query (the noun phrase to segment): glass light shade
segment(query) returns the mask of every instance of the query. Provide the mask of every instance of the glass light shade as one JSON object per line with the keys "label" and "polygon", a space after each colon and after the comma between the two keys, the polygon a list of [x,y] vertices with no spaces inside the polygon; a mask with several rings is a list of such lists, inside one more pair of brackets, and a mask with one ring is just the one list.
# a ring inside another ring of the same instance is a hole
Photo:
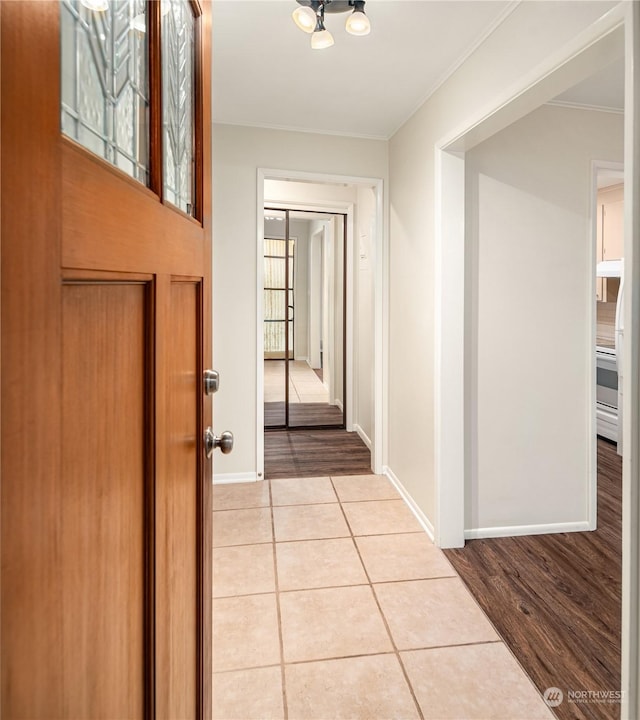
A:
{"label": "glass light shade", "polygon": [[311,45],[312,49],[324,49],[329,47],[334,44],[334,38],[328,30],[324,29],[313,33],[311,41]]}
{"label": "glass light shade", "polygon": [[107,10],[109,5],[108,0],[81,0],[81,4],[90,10],[99,12],[103,12]]}
{"label": "glass light shade", "polygon": [[351,35],[362,36],[369,34],[371,29],[370,22],[368,18],[364,12],[360,10],[356,10],[347,18],[346,25],[346,29]]}
{"label": "glass light shade", "polygon": [[315,28],[317,20],[315,12],[309,7],[300,7],[293,11],[292,17],[296,25],[302,30],[307,33],[313,33]]}
{"label": "glass light shade", "polygon": [[131,28],[141,33],[146,33],[146,17],[144,12],[135,16],[131,21]]}

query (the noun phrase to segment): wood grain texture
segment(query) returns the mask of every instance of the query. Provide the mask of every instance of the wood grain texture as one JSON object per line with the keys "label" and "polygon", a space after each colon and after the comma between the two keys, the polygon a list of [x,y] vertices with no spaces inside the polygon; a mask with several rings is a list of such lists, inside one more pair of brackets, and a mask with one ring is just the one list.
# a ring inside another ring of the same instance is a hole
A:
{"label": "wood grain texture", "polygon": [[160,380],[168,384],[165,447],[159,451],[166,453],[165,470],[158,478],[156,489],[156,523],[157,539],[156,562],[156,646],[159,682],[156,689],[157,717],[189,719],[196,717],[197,701],[197,639],[194,629],[197,624],[197,511],[199,482],[197,469],[199,397],[201,390],[198,374],[199,343],[197,330],[198,312],[198,287],[195,283],[171,282],[168,297],[169,304],[165,329],[173,350],[168,354],[167,375]]}
{"label": "wood grain texture", "polygon": [[147,321],[144,284],[103,283],[66,285],[63,290],[63,467],[62,578],[64,589],[64,717],[142,717],[144,713],[144,608],[145,544],[144,512],[146,477],[146,448],[151,439],[145,425],[147,388],[145,328]]}
{"label": "wood grain texture", "polygon": [[[334,426],[344,426],[343,412],[337,407],[324,403],[289,403],[289,427],[295,427],[300,426],[304,427],[329,425]],[[285,402],[265,402],[264,406],[265,412],[265,427],[267,428],[285,424]]]}
{"label": "wood grain texture", "polygon": [[[444,552],[541,692],[552,685],[564,691],[575,690],[615,691],[620,689],[622,468],[614,444],[598,439],[598,530],[591,532],[479,540],[470,540],[464,548]],[[566,701],[553,709],[560,720],[613,720],[621,715],[619,704],[571,704]]]}
{"label": "wood grain texture", "polygon": [[192,275],[195,268],[202,268],[205,259],[202,228],[199,223],[179,211],[160,203],[159,198],[141,184],[130,178],[104,160],[92,155],[68,138],[61,138],[64,190],[63,211],[64,239],[62,260],[64,267],[137,272],[160,272],[177,275]]}
{"label": "wood grain texture", "polygon": [[1,264],[2,448],[1,471],[1,671],[2,675],[0,715],[4,718],[40,718],[62,716],[62,592],[60,571],[61,459],[61,338],[59,273],[61,245],[61,183],[59,138],[59,37],[57,3],[0,2],[0,108]]}
{"label": "wood grain texture", "polygon": [[[201,206],[204,252],[200,306],[201,314],[199,325],[201,334],[201,370],[212,367],[213,348],[212,319],[212,202],[212,102],[211,91],[212,45],[212,13],[211,0],[206,0],[200,3],[202,13],[199,19],[199,43],[202,95],[201,171],[202,193]],[[204,462],[201,447],[200,452],[199,476],[200,480],[198,514],[200,544],[198,561],[200,570],[199,581],[199,682],[199,717],[209,719],[212,715],[212,693],[213,655],[212,638],[213,534],[212,522],[213,514],[213,462]],[[201,394],[200,437],[209,421],[213,424],[213,397]]]}
{"label": "wood grain texture", "polygon": [[307,477],[337,475],[371,474],[371,453],[356,433],[343,430],[324,429],[318,430],[275,431],[265,433],[265,479],[296,477]]}
{"label": "wood grain texture", "polygon": [[[60,134],[60,59],[59,2],[0,2],[1,93],[2,283],[2,716],[8,718],[89,717],[83,708],[99,703],[118,677],[119,686],[92,717],[155,717],[156,668],[155,663],[153,602],[142,623],[132,619],[138,602],[135,596],[116,620],[112,638],[104,636],[112,602],[118,604],[136,566],[136,582],[147,601],[153,600],[153,574],[140,572],[137,540],[131,540],[131,557],[125,558],[113,587],[105,588],[101,577],[117,571],[109,562],[119,556],[123,532],[140,533],[149,525],[149,492],[135,524],[129,513],[138,512],[138,467],[130,466],[131,488],[117,475],[103,497],[84,496],[80,505],[73,499],[89,489],[78,479],[84,467],[85,480],[104,490],[100,453],[89,471],[90,450],[101,440],[110,463],[130,458],[130,446],[139,439],[129,424],[137,419],[138,405],[121,405],[122,421],[113,419],[112,406],[106,403],[116,430],[104,431],[105,418],[97,417],[101,432],[83,449],[73,444],[74,427],[81,434],[92,427],[84,410],[95,409],[95,389],[85,383],[113,381],[112,365],[104,380],[84,374],[83,358],[99,359],[83,348],[67,356],[63,379],[63,312],[74,310],[65,321],[65,351],[81,342],[75,319],[87,318],[86,343],[113,332],[114,353],[122,330],[130,341],[129,354],[145,349],[145,416],[137,428],[153,435],[145,444],[145,468],[154,475],[168,468],[155,466],[156,430],[166,419],[170,395],[153,384],[157,366],[167,367],[171,359],[157,356],[173,350],[164,315],[154,312],[172,277],[188,277],[200,287],[196,317],[188,320],[199,327],[192,341],[211,366],[211,213],[210,2],[202,3],[201,30],[202,224],[163,204],[157,195]],[[193,445],[199,499],[193,531],[202,541],[196,551],[201,568],[195,602],[201,619],[191,627],[191,643],[198,646],[198,688],[184,700],[197,703],[199,717],[211,716],[211,464],[201,459],[203,413],[211,413],[211,401],[199,392],[193,400],[198,416]],[[103,311],[118,320],[112,325],[88,321],[88,310],[97,311],[93,300],[84,309],[62,302],[62,278],[116,293],[104,299]],[[123,517],[110,525],[116,544],[97,549],[95,568],[73,544],[75,534],[88,532],[89,544],[108,533],[95,507],[110,503],[109,491],[118,492]],[[142,281],[150,326],[140,327],[138,311],[120,316],[111,299]],[[89,623],[83,602],[103,588]],[[113,382],[131,382],[139,391],[140,374],[124,373]],[[113,647],[128,622],[131,638]],[[155,537],[147,538],[146,559],[153,558]],[[145,656],[138,636],[141,626],[147,639]],[[95,670],[96,663],[110,654],[114,661]],[[130,701],[135,710],[128,711],[115,703]],[[123,356],[105,355],[118,366]],[[132,321],[141,332],[132,340]],[[89,654],[83,677],[78,670]],[[153,2],[154,16],[159,20],[158,4]],[[61,397],[64,383],[72,392]],[[197,376],[204,362],[199,355]],[[82,578],[84,585],[69,592]],[[144,692],[143,709],[137,703]]]}

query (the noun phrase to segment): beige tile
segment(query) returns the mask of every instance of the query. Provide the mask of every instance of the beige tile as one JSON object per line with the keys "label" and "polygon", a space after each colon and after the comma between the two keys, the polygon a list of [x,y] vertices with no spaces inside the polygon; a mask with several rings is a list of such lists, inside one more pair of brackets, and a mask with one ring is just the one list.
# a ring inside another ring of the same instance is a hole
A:
{"label": "beige tile", "polygon": [[352,502],[343,505],[346,516],[354,535],[373,535],[395,533],[417,532],[423,530],[414,516],[402,500],[384,500],[382,501]]}
{"label": "beige tile", "polygon": [[272,501],[274,506],[297,505],[324,503],[336,503],[337,499],[329,477],[317,477],[313,478],[291,478],[271,480]]}
{"label": "beige tile", "polygon": [[350,587],[282,593],[280,597],[283,642],[285,662],[333,658],[390,651],[392,646],[371,590],[369,586]]}
{"label": "beige tile", "polygon": [[362,584],[368,582],[359,557],[350,537],[341,539],[314,540],[276,544],[279,589],[282,591]]}
{"label": "beige tile", "polygon": [[397,647],[401,650],[498,640],[498,635],[462,583],[458,578],[413,581],[375,585],[375,591]]}
{"label": "beige tile", "polygon": [[345,502],[375,500],[398,499],[399,494],[389,480],[385,476],[369,474],[369,475],[346,476],[332,477],[336,491],[341,502]]}
{"label": "beige tile", "polygon": [[270,503],[268,482],[264,481],[257,482],[230,484],[213,484],[213,511],[262,507],[268,507]]}
{"label": "beige tile", "polygon": [[213,666],[214,672],[272,665],[280,662],[278,625],[275,594],[268,594],[229,598],[215,599],[213,605],[213,639],[214,653]]}
{"label": "beige tile", "polygon": [[338,504],[312,505],[305,505],[273,508],[275,535],[277,541],[331,538],[334,537],[348,537],[350,533]]}
{"label": "beige tile", "polygon": [[289,720],[386,720],[393,718],[408,720],[420,717],[397,659],[395,655],[375,655],[366,657],[331,660],[287,666],[285,672]]}
{"label": "beige tile", "polygon": [[213,533],[214,547],[263,543],[264,542],[272,542],[271,508],[259,508],[255,509],[231,510],[213,512]]}
{"label": "beige tile", "polygon": [[275,592],[275,582],[273,558],[273,543],[266,544],[215,548],[213,552],[213,579],[214,597],[222,597]]}
{"label": "beige tile", "polygon": [[554,716],[512,656],[502,643],[483,644],[404,652],[401,656],[409,677],[426,720],[515,720],[552,720]]}
{"label": "beige tile", "polygon": [[359,537],[356,540],[362,559],[372,582],[383,582],[438,577],[457,576],[440,549],[436,548],[425,532],[394,535],[382,535]]}
{"label": "beige tile", "polygon": [[280,720],[284,719],[281,667],[277,667],[261,668],[214,674],[213,679],[213,720]]}

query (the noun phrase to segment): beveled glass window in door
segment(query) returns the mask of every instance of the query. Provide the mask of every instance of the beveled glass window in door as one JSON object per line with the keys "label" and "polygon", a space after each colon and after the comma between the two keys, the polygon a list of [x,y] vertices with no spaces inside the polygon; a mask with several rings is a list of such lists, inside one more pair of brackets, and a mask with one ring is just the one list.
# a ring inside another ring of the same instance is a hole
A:
{"label": "beveled glass window in door", "polygon": [[142,0],[105,0],[100,4],[76,0],[62,0],[60,13],[61,33],[61,125],[63,133],[147,186],[149,174],[149,87],[146,1]]}
{"label": "beveled glass window in door", "polygon": [[163,186],[164,198],[188,214],[194,215],[194,180],[195,176],[194,123],[195,36],[194,29],[195,20],[190,0],[162,0],[162,84],[164,177]]}
{"label": "beveled glass window in door", "polygon": [[60,0],[61,52],[61,129],[65,135],[150,188],[163,201],[202,222],[202,93],[199,61],[201,9],[198,0]]}

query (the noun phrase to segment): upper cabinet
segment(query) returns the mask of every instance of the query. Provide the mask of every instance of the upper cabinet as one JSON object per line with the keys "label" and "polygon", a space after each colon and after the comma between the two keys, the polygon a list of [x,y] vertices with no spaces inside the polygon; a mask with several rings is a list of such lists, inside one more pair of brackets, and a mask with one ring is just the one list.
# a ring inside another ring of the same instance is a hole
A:
{"label": "upper cabinet", "polygon": [[602,255],[601,260],[608,260],[621,259],[623,255],[624,238],[623,229],[623,209],[624,189],[623,184],[613,186],[598,191],[598,208],[600,225],[598,229],[601,236]]}
{"label": "upper cabinet", "polygon": [[[623,258],[624,252],[624,237],[623,226],[624,212],[624,187],[622,183],[599,190],[597,196],[597,255],[596,262],[607,260],[614,260]],[[608,301],[607,281],[602,278],[597,278],[597,299],[601,301]]]}

